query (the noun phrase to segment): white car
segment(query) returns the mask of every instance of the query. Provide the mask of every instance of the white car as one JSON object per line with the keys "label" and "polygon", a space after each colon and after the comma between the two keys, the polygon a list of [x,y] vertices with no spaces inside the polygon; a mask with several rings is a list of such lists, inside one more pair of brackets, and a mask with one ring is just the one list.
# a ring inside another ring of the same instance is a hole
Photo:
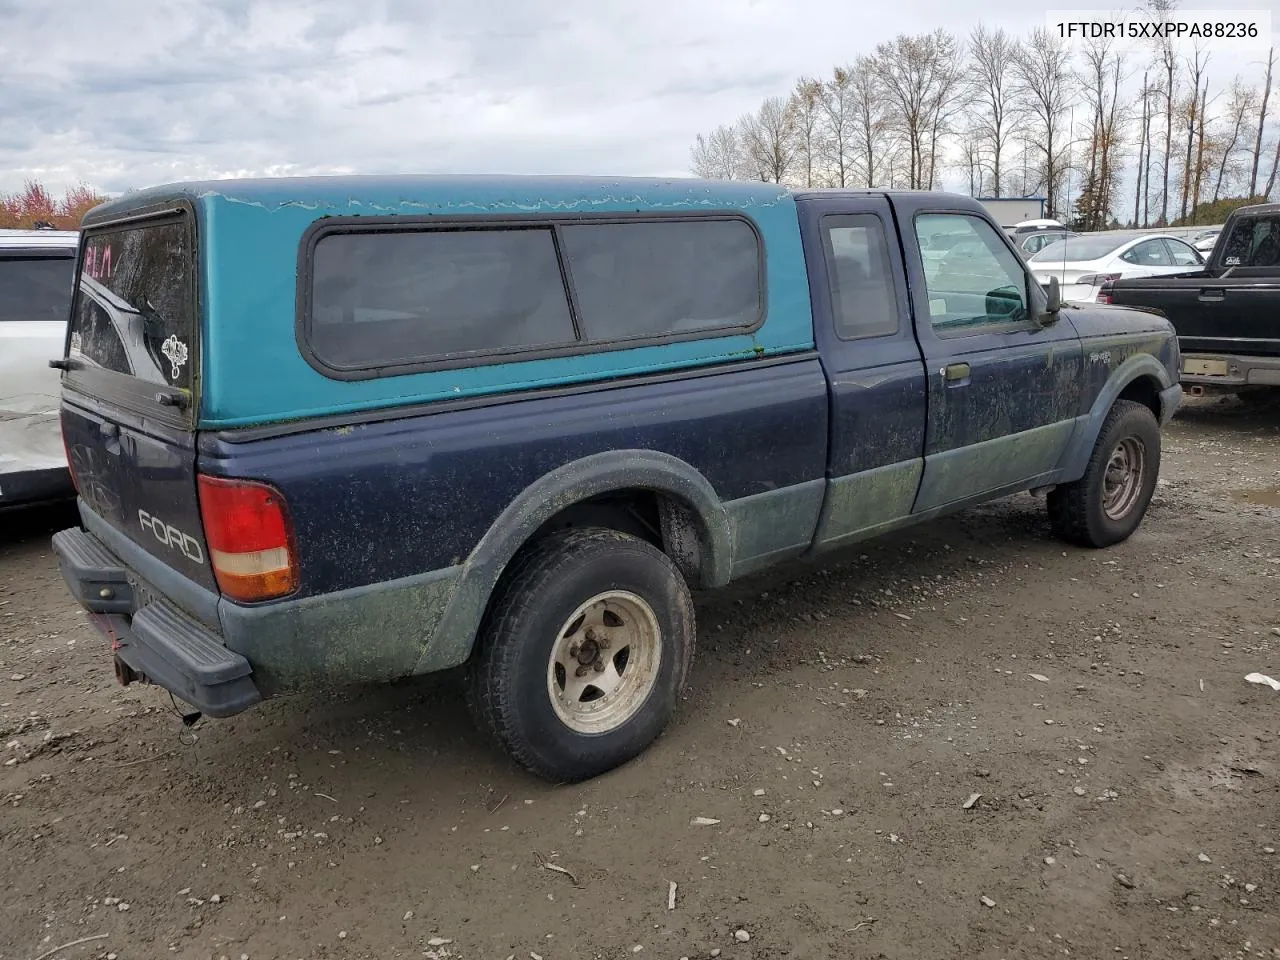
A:
{"label": "white car", "polygon": [[59,419],[60,373],[49,366],[49,360],[62,356],[73,294],[78,233],[48,230],[0,230],[0,508],[73,496]]}
{"label": "white car", "polygon": [[1052,276],[1058,279],[1063,300],[1094,301],[1101,285],[1110,280],[1185,272],[1201,268],[1205,262],[1201,254],[1185,241],[1167,234],[1117,233],[1086,234],[1053,242],[1027,260],[1039,283],[1047,284]]}
{"label": "white car", "polygon": [[1217,241],[1220,231],[1214,231],[1214,232],[1204,235],[1193,240],[1192,245],[1206,257],[1211,253]]}

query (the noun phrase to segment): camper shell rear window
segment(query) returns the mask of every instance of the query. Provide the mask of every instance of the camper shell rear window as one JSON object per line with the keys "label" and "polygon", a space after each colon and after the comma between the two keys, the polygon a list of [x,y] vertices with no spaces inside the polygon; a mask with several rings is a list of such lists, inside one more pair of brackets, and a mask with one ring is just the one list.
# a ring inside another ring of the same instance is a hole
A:
{"label": "camper shell rear window", "polygon": [[155,402],[158,394],[189,394],[195,382],[197,318],[194,244],[189,216],[179,213],[156,219],[133,220],[86,231],[82,244],[74,304],[71,315],[67,353],[77,386],[91,394],[120,400],[126,393]]}
{"label": "camper shell rear window", "polygon": [[675,217],[647,216],[509,221],[325,220],[304,239],[299,274],[299,342],[310,363],[329,377],[355,379],[753,332],[763,322],[766,302],[763,245],[754,224],[742,215],[719,214]]}

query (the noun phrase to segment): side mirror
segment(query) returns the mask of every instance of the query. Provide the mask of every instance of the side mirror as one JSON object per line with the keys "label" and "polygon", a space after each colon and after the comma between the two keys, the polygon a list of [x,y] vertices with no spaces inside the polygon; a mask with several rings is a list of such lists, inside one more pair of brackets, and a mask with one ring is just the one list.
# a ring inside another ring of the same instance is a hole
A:
{"label": "side mirror", "polygon": [[1052,317],[1059,313],[1062,307],[1062,303],[1059,282],[1056,276],[1051,276],[1046,287],[1047,302],[1045,311],[1048,316]]}

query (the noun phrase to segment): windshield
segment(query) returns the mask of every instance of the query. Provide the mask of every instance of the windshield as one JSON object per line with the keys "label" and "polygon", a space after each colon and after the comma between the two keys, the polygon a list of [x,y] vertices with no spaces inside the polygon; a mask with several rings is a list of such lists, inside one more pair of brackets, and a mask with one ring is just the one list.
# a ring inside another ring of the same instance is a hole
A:
{"label": "windshield", "polygon": [[1084,236],[1069,238],[1063,241],[1055,241],[1030,258],[1031,262],[1044,262],[1052,260],[1083,261],[1095,260],[1113,253],[1133,238],[1129,236]]}
{"label": "windshield", "polygon": [[172,219],[152,224],[143,224],[91,234],[85,242],[75,308],[72,318],[70,354],[89,365],[153,383],[189,388],[192,382],[190,349],[195,331],[191,258],[185,221]]}
{"label": "windshield", "polygon": [[73,289],[75,261],[72,255],[58,257],[40,256],[22,256],[14,258],[0,258],[0,323],[16,321],[51,321],[65,323],[69,314]]}

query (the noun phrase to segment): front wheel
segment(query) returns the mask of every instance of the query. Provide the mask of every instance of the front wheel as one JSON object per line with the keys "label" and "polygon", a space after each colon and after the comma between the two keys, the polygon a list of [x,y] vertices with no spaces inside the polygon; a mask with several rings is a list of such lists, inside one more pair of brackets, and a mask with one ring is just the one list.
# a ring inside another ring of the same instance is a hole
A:
{"label": "front wheel", "polygon": [[665,729],[683,688],[694,649],[695,630],[692,599],[685,581],[669,557],[642,539],[609,529],[589,528],[551,535],[522,554],[501,583],[482,626],[478,649],[469,671],[469,700],[477,720],[518,763],[541,777],[558,782],[580,781],[615,767],[641,753]]}
{"label": "front wheel", "polygon": [[1099,548],[1109,546],[1127,539],[1141,523],[1154,492],[1159,472],[1161,440],[1158,422],[1150,409],[1141,403],[1118,399],[1106,417],[1084,475],[1080,480],[1059,486],[1049,493],[1047,503],[1050,522],[1055,536],[1078,545]]}

